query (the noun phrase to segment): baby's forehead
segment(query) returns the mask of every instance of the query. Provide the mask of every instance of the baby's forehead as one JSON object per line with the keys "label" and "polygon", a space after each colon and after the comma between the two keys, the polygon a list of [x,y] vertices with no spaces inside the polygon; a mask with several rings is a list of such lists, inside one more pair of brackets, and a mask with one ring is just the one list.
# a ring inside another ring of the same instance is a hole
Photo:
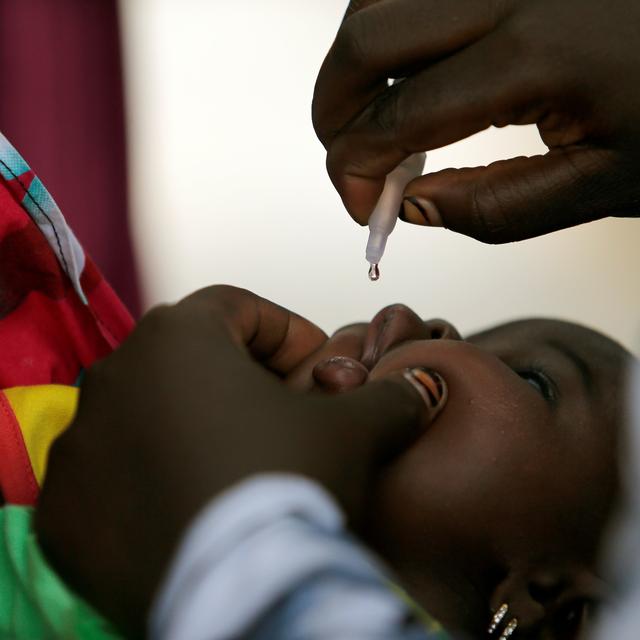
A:
{"label": "baby's forehead", "polygon": [[506,343],[511,342],[515,344],[523,343],[533,345],[537,343],[559,342],[569,346],[586,350],[612,350],[612,352],[624,352],[623,348],[605,335],[587,327],[574,323],[562,320],[543,318],[526,318],[503,323],[470,335],[465,339],[475,343],[482,343],[499,342]]}
{"label": "baby's forehead", "polygon": [[484,348],[508,351],[515,350],[535,350],[548,347],[571,351],[587,362],[596,371],[624,371],[631,360],[631,355],[618,343],[596,330],[571,322],[561,320],[544,318],[528,318],[504,323],[469,336],[467,340]]}
{"label": "baby's forehead", "polygon": [[543,354],[551,354],[552,361],[561,353],[564,360],[571,360],[576,374],[584,380],[593,415],[605,416],[608,423],[616,424],[620,418],[626,404],[626,380],[633,358],[627,350],[615,341],[595,330],[568,321],[540,318],[532,318],[505,323],[468,337],[468,341],[501,357],[507,358],[515,354],[523,358],[525,362],[528,356],[535,365],[541,356],[543,362],[548,358]]}

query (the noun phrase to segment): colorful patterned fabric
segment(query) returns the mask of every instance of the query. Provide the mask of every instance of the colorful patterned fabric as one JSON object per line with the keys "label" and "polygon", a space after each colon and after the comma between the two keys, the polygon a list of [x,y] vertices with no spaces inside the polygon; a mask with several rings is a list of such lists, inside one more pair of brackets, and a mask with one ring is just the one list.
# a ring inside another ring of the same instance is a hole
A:
{"label": "colorful patterned fabric", "polygon": [[[55,387],[20,392],[14,388],[38,385],[74,385],[82,370],[109,353],[126,337],[133,327],[132,318],[89,258],[84,253],[53,199],[10,143],[0,133],[0,342],[2,349],[0,362],[0,403],[0,489],[6,503],[32,505],[36,501],[48,447],[60,424],[53,420],[43,432],[38,432],[37,410],[49,401],[54,408],[61,406],[59,395],[67,393]],[[16,414],[18,405],[26,422],[23,430]],[[25,411],[30,404],[32,409],[27,419]],[[33,396],[25,405],[25,394]]]}
{"label": "colorful patterned fabric", "polygon": [[[0,369],[0,489],[5,502],[17,505],[34,505],[45,474],[48,451],[53,441],[71,422],[77,405],[78,389],[74,386],[84,368],[111,352],[131,330],[134,325],[130,315],[83,251],[51,196],[9,142],[0,134]],[[23,639],[48,638],[85,638],[99,640],[117,637],[108,624],[70,591],[49,567],[39,548],[31,527],[32,509],[16,506],[0,508],[0,637]]]}

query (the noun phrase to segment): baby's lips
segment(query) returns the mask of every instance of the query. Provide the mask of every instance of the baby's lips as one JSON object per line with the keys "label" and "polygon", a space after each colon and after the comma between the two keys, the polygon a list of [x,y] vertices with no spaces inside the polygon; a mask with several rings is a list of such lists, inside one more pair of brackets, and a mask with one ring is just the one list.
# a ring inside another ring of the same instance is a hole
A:
{"label": "baby's lips", "polygon": [[385,353],[395,345],[408,340],[428,339],[429,332],[425,323],[412,309],[403,304],[394,304],[384,308],[375,315],[369,326],[363,347],[362,363],[370,370]]}
{"label": "baby's lips", "polygon": [[419,394],[423,400],[427,408],[431,423],[446,404],[448,395],[448,391],[446,383],[440,374],[431,369],[423,367],[406,368],[403,374],[404,378],[410,383]]}

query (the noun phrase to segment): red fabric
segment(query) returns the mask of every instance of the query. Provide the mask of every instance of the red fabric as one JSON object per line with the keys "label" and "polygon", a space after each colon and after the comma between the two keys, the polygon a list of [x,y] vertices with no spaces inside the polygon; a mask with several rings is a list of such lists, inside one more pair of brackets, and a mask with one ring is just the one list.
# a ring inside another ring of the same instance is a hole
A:
{"label": "red fabric", "polygon": [[38,495],[38,486],[20,429],[12,409],[4,393],[0,391],[0,461],[0,485],[7,503],[30,505],[35,503]]}
{"label": "red fabric", "polygon": [[21,190],[9,189],[15,181],[0,179],[0,388],[38,384],[73,384],[81,370],[108,353],[123,340],[133,327],[133,321],[88,256],[81,279],[89,304],[85,306],[75,292],[41,231],[27,214],[17,198],[21,196]]}
{"label": "red fabric", "polygon": [[134,315],[138,316],[139,300],[136,273],[127,221],[127,194],[125,134],[117,0],[0,0],[0,129],[24,155],[54,197],[81,242]]}
{"label": "red fabric", "polygon": [[[133,328],[133,320],[129,315],[119,298],[94,264],[89,256],[86,256],[85,269],[81,278],[81,283],[87,296],[90,309],[97,327],[109,347],[109,351],[118,347],[125,339]],[[94,352],[91,359],[92,362],[102,356]]]}

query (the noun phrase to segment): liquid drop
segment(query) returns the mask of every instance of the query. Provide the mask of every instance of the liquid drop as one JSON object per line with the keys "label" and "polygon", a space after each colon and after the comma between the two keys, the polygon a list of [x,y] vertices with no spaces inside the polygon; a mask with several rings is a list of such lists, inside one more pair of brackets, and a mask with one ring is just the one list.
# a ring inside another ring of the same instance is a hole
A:
{"label": "liquid drop", "polygon": [[371,264],[368,272],[368,276],[370,280],[370,281],[374,282],[380,279],[380,272],[379,267],[377,263],[374,264]]}

